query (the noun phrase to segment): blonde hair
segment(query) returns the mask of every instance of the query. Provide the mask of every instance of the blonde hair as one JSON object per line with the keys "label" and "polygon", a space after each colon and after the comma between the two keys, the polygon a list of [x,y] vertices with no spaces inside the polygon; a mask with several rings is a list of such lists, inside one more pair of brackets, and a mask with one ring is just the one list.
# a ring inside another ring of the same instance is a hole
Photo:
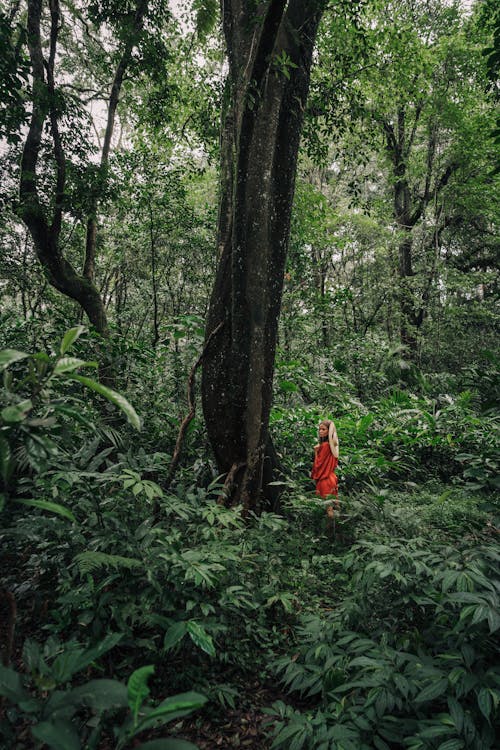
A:
{"label": "blonde hair", "polygon": [[332,454],[337,458],[339,457],[339,442],[336,428],[334,422],[331,420],[322,420],[318,426],[325,425],[328,429],[328,440]]}

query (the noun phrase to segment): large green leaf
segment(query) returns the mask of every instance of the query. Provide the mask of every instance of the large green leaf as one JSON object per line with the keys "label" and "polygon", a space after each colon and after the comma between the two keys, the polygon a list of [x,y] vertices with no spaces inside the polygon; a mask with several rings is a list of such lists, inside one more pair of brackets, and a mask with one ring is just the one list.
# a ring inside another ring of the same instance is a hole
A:
{"label": "large green leaf", "polygon": [[11,349],[0,350],[0,372],[11,364],[11,363],[27,358],[30,354]]}
{"label": "large green leaf", "polygon": [[174,647],[178,642],[180,642],[187,632],[187,627],[186,622],[180,621],[170,626],[165,635],[164,640],[164,647],[165,651],[167,651]]}
{"label": "large green leaf", "polygon": [[60,504],[50,501],[31,499],[25,499],[17,498],[13,501],[24,506],[34,507],[54,513],[64,517],[76,523],[76,519],[70,510]]}
{"label": "large green leaf", "polygon": [[460,703],[453,697],[449,696],[447,700],[448,702],[448,706],[452,720],[457,731],[460,734],[462,731],[465,716],[464,711]]}
{"label": "large green leaf", "polygon": [[199,623],[191,619],[187,624],[187,630],[194,644],[211,656],[215,656],[215,649],[212,638]]}
{"label": "large green leaf", "polygon": [[29,699],[29,695],[23,687],[20,676],[16,671],[4,666],[0,662],[0,695],[7,698],[14,703]]}
{"label": "large green leaf", "polygon": [[93,361],[85,361],[78,358],[72,357],[61,357],[57,362],[55,366],[53,371],[53,375],[57,375],[73,371],[83,366],[92,367],[96,367],[98,366],[97,362]]}
{"label": "large green leaf", "polygon": [[61,342],[60,349],[61,356],[62,354],[63,356],[66,352],[78,338],[86,329],[83,325],[79,325],[68,330],[65,334]]}
{"label": "large green leaf", "polygon": [[53,750],[81,750],[81,743],[75,728],[69,721],[61,719],[57,719],[54,721],[44,721],[31,728],[32,733],[35,738],[46,744]]}
{"label": "large green leaf", "polygon": [[87,649],[76,648],[67,650],[58,656],[54,661],[52,668],[52,672],[55,679],[60,683],[68,681],[73,675],[85,668],[119,643],[124,636],[120,632],[108,635],[94,647]]}
{"label": "large green leaf", "polygon": [[125,397],[113,390],[90,378],[78,375],[70,375],[69,378],[76,380],[92,390],[98,393],[121,409],[125,414],[130,424],[140,431],[141,428],[141,421],[135,410]]}
{"label": "large green leaf", "polygon": [[494,632],[500,628],[500,614],[497,608],[489,607],[487,617],[490,630],[490,634]]}
{"label": "large green leaf", "polygon": [[63,690],[51,689],[50,695],[44,706],[42,716],[43,719],[53,722],[60,719],[71,719],[73,716],[82,705],[82,701],[78,697],[73,695],[71,690]]}
{"label": "large green leaf", "polygon": [[488,722],[490,722],[490,719],[493,708],[493,701],[490,692],[487,688],[482,688],[479,692],[477,699],[478,705],[481,712]]}
{"label": "large green leaf", "polygon": [[137,734],[145,729],[162,725],[182,716],[184,716],[199,708],[205,704],[207,700],[206,696],[193,692],[189,692],[180,694],[168,698],[142,718],[134,730],[134,734]]}
{"label": "large green leaf", "polygon": [[134,725],[136,725],[139,711],[144,701],[150,692],[147,682],[150,676],[154,673],[155,669],[154,665],[146,665],[134,671],[130,676],[127,685],[128,704],[133,716]]}
{"label": "large green leaf", "polygon": [[[61,718],[68,718],[83,706],[87,706],[98,714],[113,708],[127,707],[127,689],[125,685],[117,680],[105,679],[96,679],[88,682],[71,690],[54,690],[44,708],[43,717],[54,721]],[[74,653],[77,658],[82,651]]]}
{"label": "large green leaf", "polygon": [[5,407],[1,412],[1,416],[4,422],[9,423],[17,423],[23,421],[33,406],[32,401],[28,399],[17,404]]}
{"label": "large green leaf", "polygon": [[448,688],[448,681],[445,677],[441,679],[437,679],[426,686],[415,698],[415,702],[423,702],[433,700],[447,692]]}
{"label": "large green leaf", "polygon": [[128,696],[127,687],[122,683],[116,680],[106,679],[94,679],[70,691],[71,700],[79,704],[88,706],[98,713],[117,707],[126,707],[128,704]]}
{"label": "large green leaf", "polygon": [[454,730],[447,726],[440,725],[436,724],[424,728],[420,730],[418,735],[420,739],[421,738],[431,739],[438,738],[444,735],[452,733]]}
{"label": "large green leaf", "polygon": [[440,744],[437,750],[462,750],[464,747],[464,742],[460,739],[457,738],[453,739],[447,740]]}

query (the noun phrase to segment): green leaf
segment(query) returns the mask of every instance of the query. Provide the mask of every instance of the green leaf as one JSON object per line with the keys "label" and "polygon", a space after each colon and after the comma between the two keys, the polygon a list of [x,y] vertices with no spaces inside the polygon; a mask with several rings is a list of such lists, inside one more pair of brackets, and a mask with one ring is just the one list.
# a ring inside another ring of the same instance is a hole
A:
{"label": "green leaf", "polygon": [[410,685],[408,681],[404,676],[399,674],[400,673],[395,672],[393,676],[394,682],[399,692],[406,698],[408,695],[410,689]]}
{"label": "green leaf", "polygon": [[123,636],[120,632],[108,635],[94,647],[88,649],[76,648],[66,650],[55,659],[52,668],[52,673],[55,679],[60,683],[66,682],[75,674],[87,667],[120,642]]}
{"label": "green leaf", "polygon": [[34,738],[48,745],[53,750],[80,750],[81,746],[79,738],[75,728],[69,721],[62,719],[57,719],[54,721],[49,721],[41,722],[31,729]]}
{"label": "green leaf", "polygon": [[51,406],[54,412],[60,413],[86,426],[94,427],[94,426],[91,420],[87,418],[83,415],[76,409],[54,402]]}
{"label": "green leaf", "polygon": [[451,733],[450,727],[446,726],[438,725],[431,725],[419,731],[418,736],[424,738],[430,739],[439,737],[443,735]]}
{"label": "green leaf", "polygon": [[79,337],[86,329],[83,325],[79,325],[70,329],[65,333],[60,346],[60,352],[63,356],[66,352]]}
{"label": "green leaf", "polygon": [[4,370],[7,367],[12,363],[26,358],[30,355],[27,353],[11,349],[0,350],[0,371]]}
{"label": "green leaf", "polygon": [[4,422],[11,423],[17,423],[23,421],[33,406],[32,401],[28,399],[17,404],[5,407],[1,412],[1,416]]}
{"label": "green leaf", "polygon": [[181,716],[185,716],[206,703],[207,699],[205,696],[194,692],[189,692],[181,694],[175,695],[165,700],[157,707],[153,709],[144,717],[140,721],[134,731],[135,735],[147,728],[160,726]]}
{"label": "green leaf", "polygon": [[461,750],[464,746],[464,742],[460,739],[456,738],[454,739],[450,739],[445,741],[438,746],[438,750]]}
{"label": "green leaf", "polygon": [[76,519],[70,510],[59,504],[51,501],[28,499],[15,498],[14,502],[27,506],[39,508],[64,517],[76,523]]}
{"label": "green leaf", "polygon": [[84,669],[86,667],[116,646],[123,638],[123,633],[110,633],[102,640],[96,646],[86,650],[82,653],[81,658],[78,664],[78,670]]}
{"label": "green leaf", "polygon": [[78,375],[69,375],[71,379],[76,380],[92,390],[98,393],[117,406],[124,412],[130,424],[138,430],[141,430],[141,421],[135,410],[129,402],[122,395],[90,378]]}
{"label": "green leaf", "polygon": [[103,552],[91,551],[90,549],[76,555],[74,560],[77,564],[81,574],[85,575],[88,573],[92,573],[100,567],[112,568],[117,570],[124,569],[131,570],[144,567],[144,563],[134,558],[128,558],[117,555],[111,555]]}
{"label": "green leaf", "polygon": [[488,689],[482,688],[479,692],[477,699],[478,705],[480,710],[483,715],[489,722],[493,706],[492,698]]}
{"label": "green leaf", "polygon": [[[285,741],[288,740],[301,731],[302,727],[301,725],[297,726],[298,725],[293,723],[283,728],[275,738],[271,747],[273,748],[283,746]],[[284,746],[288,748],[289,745]]]}
{"label": "green leaf", "polygon": [[57,375],[73,371],[78,368],[84,366],[97,367],[98,363],[94,361],[86,361],[73,357],[61,357],[57,362],[55,366],[53,371],[53,375]]}
{"label": "green leaf", "polygon": [[7,698],[14,703],[18,703],[21,701],[28,700],[30,696],[23,687],[20,675],[15,671],[0,664],[0,695]]}
{"label": "green leaf", "polygon": [[197,646],[211,656],[215,656],[215,649],[212,638],[199,623],[191,619],[187,624],[187,631],[195,645]]}
{"label": "green leaf", "polygon": [[32,357],[35,361],[40,362],[47,364],[50,364],[52,360],[46,352],[38,352],[34,354],[33,353]]}
{"label": "green leaf", "polygon": [[175,623],[169,627],[165,635],[164,640],[164,650],[167,651],[174,647],[177,643],[181,641],[184,636],[187,632],[187,627],[186,622],[182,621]]}
{"label": "green leaf", "polygon": [[415,702],[421,702],[433,700],[438,697],[442,695],[447,691],[448,687],[448,680],[444,678],[431,683],[424,688],[415,698]]}
{"label": "green leaf", "polygon": [[464,712],[462,707],[460,703],[454,698],[450,696],[448,699],[448,705],[451,716],[455,727],[458,733],[462,732],[464,721]]}
{"label": "green leaf", "polygon": [[152,664],[138,668],[130,676],[127,685],[128,704],[132,713],[134,725],[137,726],[138,713],[144,701],[150,692],[147,682],[150,676],[154,674],[155,668]]}
{"label": "green leaf", "polygon": [[[50,687],[50,695],[43,708],[43,718],[52,722],[61,719],[71,719],[77,711],[83,705],[77,696],[73,696],[71,690],[60,690],[54,689],[53,683]],[[41,679],[38,686],[42,689],[45,689],[45,685]]]}
{"label": "green leaf", "polygon": [[496,632],[500,627],[500,613],[495,609],[489,606],[488,613],[487,617],[490,630],[490,633]]}
{"label": "green leaf", "polygon": [[292,381],[282,380],[283,381],[279,381],[279,386],[280,390],[286,393],[291,392],[297,392],[299,389],[297,385],[293,382]]}
{"label": "green leaf", "polygon": [[17,705],[22,712],[26,714],[30,714],[30,713],[39,715],[43,708],[43,703],[31,697],[30,697],[25,700],[19,701]]}
{"label": "green leaf", "polygon": [[89,706],[94,712],[101,713],[114,707],[126,707],[128,704],[128,691],[126,686],[122,683],[116,680],[106,679],[96,679],[89,682],[70,691],[69,697],[75,704]]}

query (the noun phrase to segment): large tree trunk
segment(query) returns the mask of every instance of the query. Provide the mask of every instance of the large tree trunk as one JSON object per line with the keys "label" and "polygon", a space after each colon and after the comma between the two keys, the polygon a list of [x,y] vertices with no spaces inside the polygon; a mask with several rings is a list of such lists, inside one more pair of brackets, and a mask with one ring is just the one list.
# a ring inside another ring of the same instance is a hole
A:
{"label": "large tree trunk", "polygon": [[289,233],[290,218],[302,117],[308,89],[314,41],[323,3],[319,0],[270,0],[256,4],[239,0],[225,0],[222,9],[229,64],[227,92],[230,103],[225,114],[222,133],[222,160],[218,240],[219,262],[207,322],[207,338],[220,323],[224,324],[205,354],[202,384],[203,406],[209,439],[220,471],[228,474],[228,494],[231,502],[241,502],[246,511],[258,509],[262,493],[269,499],[273,493],[269,486],[277,458],[269,445],[268,426],[271,403],[275,350]]}

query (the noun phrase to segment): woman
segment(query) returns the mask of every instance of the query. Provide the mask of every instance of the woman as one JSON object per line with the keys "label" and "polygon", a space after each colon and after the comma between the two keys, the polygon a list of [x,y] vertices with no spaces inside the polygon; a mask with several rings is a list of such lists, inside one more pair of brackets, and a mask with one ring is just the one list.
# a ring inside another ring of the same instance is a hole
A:
{"label": "woman", "polygon": [[[322,498],[326,498],[330,497],[335,498],[334,503],[338,505],[336,499],[338,495],[338,479],[335,473],[335,470],[338,464],[339,448],[339,443],[335,425],[332,420],[323,420],[319,426],[319,443],[314,447],[315,455],[311,476],[316,482],[316,494]],[[326,510],[328,518],[333,518],[333,506],[329,505]]]}

